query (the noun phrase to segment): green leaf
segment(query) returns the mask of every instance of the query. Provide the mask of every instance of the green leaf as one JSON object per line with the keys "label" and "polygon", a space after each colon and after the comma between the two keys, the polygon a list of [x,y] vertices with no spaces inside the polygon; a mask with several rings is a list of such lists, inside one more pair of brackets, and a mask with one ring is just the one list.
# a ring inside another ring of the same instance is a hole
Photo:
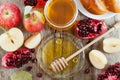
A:
{"label": "green leaf", "polygon": [[28,14],[25,14],[24,16],[25,18],[29,18],[30,16],[29,12]]}
{"label": "green leaf", "polygon": [[11,80],[32,80],[32,76],[29,72],[23,71],[19,71],[15,72],[10,76]]}

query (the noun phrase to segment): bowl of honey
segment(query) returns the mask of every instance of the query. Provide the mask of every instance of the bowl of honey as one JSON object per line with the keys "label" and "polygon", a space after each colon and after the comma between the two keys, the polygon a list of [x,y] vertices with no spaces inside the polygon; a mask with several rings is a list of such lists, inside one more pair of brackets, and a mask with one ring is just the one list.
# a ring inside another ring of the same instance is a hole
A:
{"label": "bowl of honey", "polygon": [[66,78],[71,77],[81,70],[84,66],[85,62],[85,56],[84,51],[77,56],[72,59],[68,62],[68,66],[63,70],[59,72],[55,73],[51,68],[50,64],[55,60],[61,57],[64,57],[65,58],[69,56],[75,52],[79,49],[82,48],[82,44],[81,40],[76,38],[76,37],[71,34],[63,32],[64,33],[58,33],[60,32],[53,34],[49,35],[42,39],[42,41],[38,48],[37,55],[36,55],[38,62],[39,67],[46,73],[53,78]]}
{"label": "bowl of honey", "polygon": [[44,14],[49,26],[55,29],[60,30],[68,29],[68,28],[72,27],[78,15],[78,12],[76,0],[48,0],[45,6],[44,10]]}

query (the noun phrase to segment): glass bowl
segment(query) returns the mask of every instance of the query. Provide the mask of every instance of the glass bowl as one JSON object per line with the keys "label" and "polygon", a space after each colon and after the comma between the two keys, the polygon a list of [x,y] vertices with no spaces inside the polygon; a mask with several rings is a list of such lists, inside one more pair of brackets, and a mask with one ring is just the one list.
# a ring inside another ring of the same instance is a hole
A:
{"label": "glass bowl", "polygon": [[85,63],[85,56],[84,51],[79,54],[79,55],[72,59],[68,62],[68,66],[62,71],[57,73],[53,72],[53,71],[50,66],[50,63],[56,59],[61,58],[59,57],[63,57],[65,58],[72,54],[76,51],[82,47],[82,43],[80,39],[78,39],[74,36],[72,34],[66,33],[54,33],[56,34],[52,34],[45,37],[41,42],[38,48],[38,51],[36,56],[37,58],[39,67],[46,73],[53,78],[66,78],[71,77],[81,70],[83,67]]}

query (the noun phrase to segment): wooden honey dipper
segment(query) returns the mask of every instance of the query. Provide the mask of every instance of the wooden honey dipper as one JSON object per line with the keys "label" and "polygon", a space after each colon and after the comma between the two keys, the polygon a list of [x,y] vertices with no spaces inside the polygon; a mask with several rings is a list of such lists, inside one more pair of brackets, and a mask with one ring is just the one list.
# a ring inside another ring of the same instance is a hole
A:
{"label": "wooden honey dipper", "polygon": [[53,71],[56,72],[62,71],[62,70],[68,66],[68,61],[69,61],[76,56],[86,49],[92,45],[96,42],[98,41],[106,35],[118,28],[120,27],[120,22],[117,23],[110,29],[106,32],[95,39],[91,42],[86,45],[71,55],[66,58],[66,59],[63,57],[57,59],[50,64]]}

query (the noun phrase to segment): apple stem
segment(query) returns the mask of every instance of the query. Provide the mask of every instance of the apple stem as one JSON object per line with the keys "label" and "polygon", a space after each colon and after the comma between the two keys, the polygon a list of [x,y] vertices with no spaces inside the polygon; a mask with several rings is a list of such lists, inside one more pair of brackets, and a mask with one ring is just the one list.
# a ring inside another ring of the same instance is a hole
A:
{"label": "apple stem", "polygon": [[2,27],[0,27],[7,35],[13,44],[14,42],[11,37],[11,36],[8,32],[7,30]]}
{"label": "apple stem", "polygon": [[35,21],[36,17],[34,12],[32,15],[33,15],[33,21]]}

